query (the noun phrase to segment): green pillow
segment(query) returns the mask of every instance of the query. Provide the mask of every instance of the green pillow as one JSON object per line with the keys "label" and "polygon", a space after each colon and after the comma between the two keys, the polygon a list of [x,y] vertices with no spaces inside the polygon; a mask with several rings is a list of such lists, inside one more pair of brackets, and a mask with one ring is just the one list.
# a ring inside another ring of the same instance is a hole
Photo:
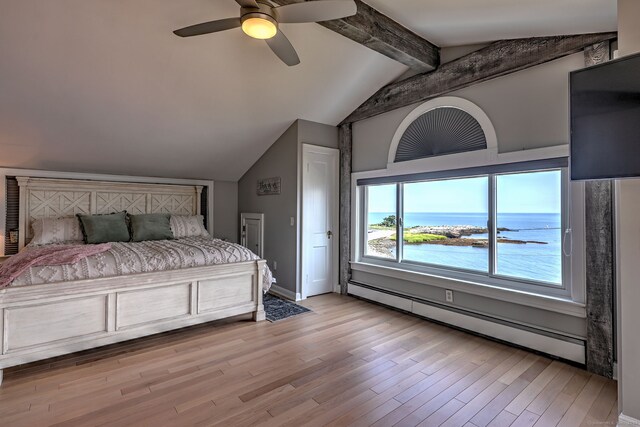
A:
{"label": "green pillow", "polygon": [[174,238],[170,225],[170,215],[158,213],[156,214],[151,214],[129,215],[132,241],[135,242],[153,240],[169,240]]}
{"label": "green pillow", "polygon": [[127,224],[127,213],[124,211],[118,213],[102,215],[90,215],[76,214],[80,221],[85,243],[94,244],[112,242],[125,242],[130,240],[129,230]]}

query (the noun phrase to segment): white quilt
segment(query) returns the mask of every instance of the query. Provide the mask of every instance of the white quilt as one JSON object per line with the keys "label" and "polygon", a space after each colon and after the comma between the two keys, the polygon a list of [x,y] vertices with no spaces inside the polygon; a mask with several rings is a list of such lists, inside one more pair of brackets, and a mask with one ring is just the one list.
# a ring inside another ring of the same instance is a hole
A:
{"label": "white quilt", "polygon": [[[20,286],[109,277],[214,265],[256,260],[260,258],[243,246],[208,237],[190,237],[174,240],[167,240],[136,242],[115,242],[108,251],[88,257],[74,264],[55,266],[39,266],[30,268],[13,281],[12,286]],[[262,287],[265,292],[269,289],[273,281],[272,273],[265,264]]]}

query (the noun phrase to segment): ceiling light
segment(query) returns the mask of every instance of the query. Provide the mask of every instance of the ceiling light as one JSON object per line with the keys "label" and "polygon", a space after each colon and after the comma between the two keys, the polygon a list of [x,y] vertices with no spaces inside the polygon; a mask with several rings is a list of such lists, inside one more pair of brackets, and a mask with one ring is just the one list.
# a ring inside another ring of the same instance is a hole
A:
{"label": "ceiling light", "polygon": [[242,30],[249,36],[258,39],[269,39],[275,36],[278,32],[276,21],[267,15],[261,14],[250,14],[251,16],[246,16],[242,22]]}

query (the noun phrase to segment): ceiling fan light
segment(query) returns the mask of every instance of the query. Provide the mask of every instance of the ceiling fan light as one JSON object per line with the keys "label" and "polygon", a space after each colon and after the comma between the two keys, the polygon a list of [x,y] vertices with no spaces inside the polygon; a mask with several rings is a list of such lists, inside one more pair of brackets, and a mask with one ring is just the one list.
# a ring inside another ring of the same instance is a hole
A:
{"label": "ceiling fan light", "polygon": [[242,30],[249,36],[258,39],[269,39],[273,37],[277,34],[277,27],[276,23],[268,19],[261,17],[250,17],[243,20],[242,25]]}

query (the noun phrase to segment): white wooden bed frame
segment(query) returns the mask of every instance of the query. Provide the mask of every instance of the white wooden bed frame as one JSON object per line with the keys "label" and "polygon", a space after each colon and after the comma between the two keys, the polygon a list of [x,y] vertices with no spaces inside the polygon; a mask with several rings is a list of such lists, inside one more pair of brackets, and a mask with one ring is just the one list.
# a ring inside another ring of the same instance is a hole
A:
{"label": "white wooden bed frame", "polygon": [[[0,384],[2,380],[2,369],[30,362],[236,315],[252,313],[255,321],[265,320],[262,298],[262,272],[266,260],[248,262],[76,281],[5,288],[0,290]],[[100,214],[126,210],[133,214],[160,212],[181,215],[199,214],[202,186],[195,186],[19,177],[20,195],[20,210],[19,247],[23,247],[31,238],[31,223],[34,218],[71,216],[80,213]]]}

